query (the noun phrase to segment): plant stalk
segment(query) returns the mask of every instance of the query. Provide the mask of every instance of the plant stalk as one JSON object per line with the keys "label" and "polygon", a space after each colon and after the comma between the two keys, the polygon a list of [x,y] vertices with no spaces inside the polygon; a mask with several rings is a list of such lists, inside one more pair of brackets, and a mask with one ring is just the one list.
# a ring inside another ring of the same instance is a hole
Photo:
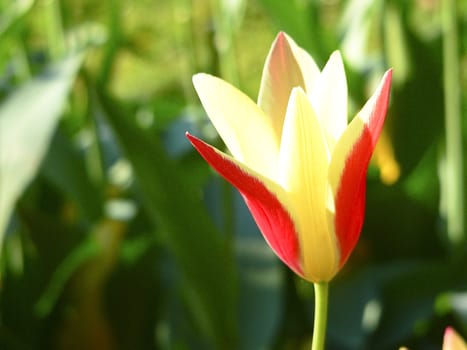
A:
{"label": "plant stalk", "polygon": [[321,282],[319,283],[314,283],[315,299],[315,303],[314,324],[312,344],[311,350],[324,350],[325,342],[327,321],[328,305],[328,298],[329,282]]}
{"label": "plant stalk", "polygon": [[457,21],[455,0],[442,0],[442,6],[443,46],[443,66],[445,117],[446,166],[445,173],[444,185],[446,200],[447,234],[449,240],[454,248],[458,247],[465,241],[464,232],[464,189],[462,143],[462,124],[461,117],[459,69],[458,42],[458,38],[456,25]]}
{"label": "plant stalk", "polygon": [[44,25],[46,32],[48,43],[48,48],[51,61],[57,61],[62,58],[66,51],[65,37],[62,22],[62,18],[59,0],[47,0],[44,4]]}

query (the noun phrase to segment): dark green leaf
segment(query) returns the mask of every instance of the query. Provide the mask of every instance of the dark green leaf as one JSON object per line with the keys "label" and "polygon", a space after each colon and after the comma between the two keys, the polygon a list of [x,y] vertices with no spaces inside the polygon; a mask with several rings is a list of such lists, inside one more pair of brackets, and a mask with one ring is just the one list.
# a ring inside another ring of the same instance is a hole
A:
{"label": "dark green leaf", "polygon": [[[195,317],[201,328],[214,342],[217,348],[228,349],[235,348],[236,334],[236,325],[235,303],[237,286],[234,272],[233,257],[229,254],[224,241],[214,226],[203,206],[200,195],[193,192],[183,180],[183,176],[190,176],[190,174],[182,174],[175,162],[168,158],[158,139],[145,133],[134,124],[111,99],[101,93],[99,96],[102,107],[122,146],[126,155],[134,167],[135,176],[142,194],[146,208],[167,245],[174,255],[186,281],[184,292],[191,302]],[[180,138],[185,137],[181,133]]]}

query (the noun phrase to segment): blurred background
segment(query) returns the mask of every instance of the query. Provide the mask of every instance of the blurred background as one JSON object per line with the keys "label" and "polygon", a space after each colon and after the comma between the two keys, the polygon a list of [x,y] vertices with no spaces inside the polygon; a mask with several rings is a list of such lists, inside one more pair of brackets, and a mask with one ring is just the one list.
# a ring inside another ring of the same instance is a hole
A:
{"label": "blurred background", "polygon": [[394,67],[393,88],[387,122],[369,171],[365,225],[359,243],[346,266],[331,284],[327,349],[396,349],[403,344],[413,349],[440,349],[444,327],[451,325],[463,336],[467,335],[467,258],[465,221],[467,132],[467,2],[462,0],[248,0],[0,0],[0,349],[309,349],[313,320],[313,288],[286,269],[270,251],[236,191],[212,172],[183,136],[187,130],[217,146],[223,147],[201,108],[190,79],[195,72],[207,72],[224,78],[256,100],[264,61],[277,31],[285,31],[323,66],[332,51],[341,50],[346,65],[352,114],[360,109],[387,67]]}

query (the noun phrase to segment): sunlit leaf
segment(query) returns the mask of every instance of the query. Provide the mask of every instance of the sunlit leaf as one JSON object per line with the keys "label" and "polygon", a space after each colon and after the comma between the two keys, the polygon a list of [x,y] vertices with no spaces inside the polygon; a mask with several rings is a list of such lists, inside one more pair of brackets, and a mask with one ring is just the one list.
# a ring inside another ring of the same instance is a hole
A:
{"label": "sunlit leaf", "polygon": [[33,6],[34,0],[18,0],[16,1],[11,1],[9,5],[0,15],[0,39],[3,35],[7,34],[10,29],[14,27],[14,25],[18,23],[18,20],[26,14]]}
{"label": "sunlit leaf", "polygon": [[33,79],[11,94],[0,106],[0,244],[16,200],[35,175],[47,149],[60,116],[69,90],[82,60],[82,54],[77,54],[69,57],[55,66],[50,67],[45,73]]}

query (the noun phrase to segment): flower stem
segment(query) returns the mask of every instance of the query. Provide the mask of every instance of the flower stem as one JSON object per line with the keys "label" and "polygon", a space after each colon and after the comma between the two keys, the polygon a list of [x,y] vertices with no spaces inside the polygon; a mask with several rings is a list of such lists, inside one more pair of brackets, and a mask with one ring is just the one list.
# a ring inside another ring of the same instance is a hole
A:
{"label": "flower stem", "polygon": [[454,247],[456,248],[462,245],[465,240],[464,231],[464,183],[463,170],[461,110],[460,96],[459,65],[458,49],[456,1],[454,0],[442,0],[443,48],[443,68],[444,82],[446,145],[446,175],[445,184],[447,211],[447,229],[448,237]]}
{"label": "flower stem", "polygon": [[66,53],[65,37],[63,29],[62,21],[62,17],[61,13],[60,4],[58,0],[49,0],[44,3],[44,27],[46,31],[48,43],[48,48],[50,57],[52,61],[56,61],[60,59]]}
{"label": "flower stem", "polygon": [[328,296],[329,282],[321,282],[319,283],[314,283],[315,297],[314,329],[313,332],[312,346],[311,350],[324,350],[326,331],[327,318],[328,306]]}

